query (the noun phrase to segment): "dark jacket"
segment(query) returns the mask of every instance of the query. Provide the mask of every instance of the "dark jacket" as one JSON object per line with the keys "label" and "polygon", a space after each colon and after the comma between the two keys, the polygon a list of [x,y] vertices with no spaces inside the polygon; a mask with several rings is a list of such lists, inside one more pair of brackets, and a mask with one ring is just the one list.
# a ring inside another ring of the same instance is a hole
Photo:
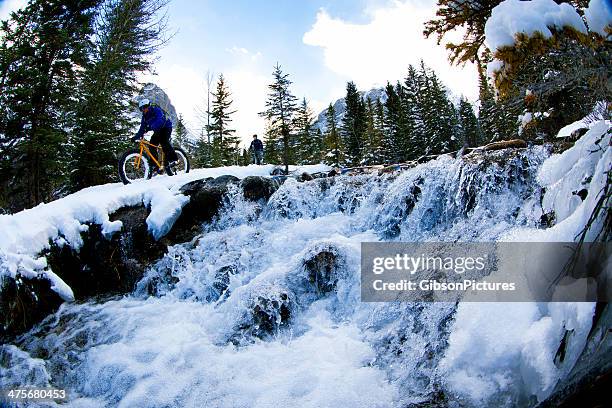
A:
{"label": "dark jacket", "polygon": [[256,139],[251,142],[250,149],[254,151],[263,151],[264,149],[263,144],[260,139]]}
{"label": "dark jacket", "polygon": [[156,105],[151,105],[148,110],[147,113],[143,113],[140,128],[135,136],[141,138],[147,131],[152,131],[156,132],[162,129],[167,128],[172,129],[172,121],[168,118],[166,114],[162,108]]}

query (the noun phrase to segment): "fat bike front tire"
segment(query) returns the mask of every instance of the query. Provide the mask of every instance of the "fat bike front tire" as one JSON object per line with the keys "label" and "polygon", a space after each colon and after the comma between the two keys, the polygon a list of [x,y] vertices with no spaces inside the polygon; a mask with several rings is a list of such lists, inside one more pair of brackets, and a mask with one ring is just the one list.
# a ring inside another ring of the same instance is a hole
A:
{"label": "fat bike front tire", "polygon": [[148,159],[140,154],[140,149],[135,148],[124,152],[120,159],[119,158],[118,169],[119,175],[122,182],[127,185],[139,180],[149,180],[152,176],[152,167]]}

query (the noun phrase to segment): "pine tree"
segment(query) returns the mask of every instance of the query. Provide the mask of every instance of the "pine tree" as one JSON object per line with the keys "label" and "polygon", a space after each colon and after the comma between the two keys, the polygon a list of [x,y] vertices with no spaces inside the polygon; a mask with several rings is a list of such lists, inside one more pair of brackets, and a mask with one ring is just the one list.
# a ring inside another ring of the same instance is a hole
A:
{"label": "pine tree", "polygon": [[460,43],[448,42],[446,47],[450,52],[450,58],[452,63],[458,64],[477,60],[480,54],[485,51],[484,46],[485,35],[484,31],[485,25],[494,7],[501,3],[504,0],[486,0],[468,1],[446,0],[437,0],[437,7],[436,18],[426,22],[424,32],[425,38],[435,34],[439,44],[447,33],[460,29],[465,31],[463,39]]}
{"label": "pine tree", "polygon": [[178,117],[174,132],[174,140],[175,144],[184,149],[190,153],[192,152],[193,148],[192,144],[189,138],[189,134],[184,122],[182,114],[179,114]]}
{"label": "pine tree", "polygon": [[330,104],[326,111],[325,116],[327,125],[326,132],[324,136],[324,142],[326,154],[324,159],[327,164],[336,167],[341,167],[344,163],[344,158],[342,140],[338,128],[336,113],[334,106]]}
{"label": "pine tree", "polygon": [[407,160],[415,160],[424,154],[427,148],[423,118],[422,100],[424,90],[421,90],[419,76],[417,70],[411,65],[409,65],[407,77],[404,82],[404,107],[407,117],[408,125],[410,129],[405,154]]}
{"label": "pine tree", "polygon": [[252,163],[252,159],[251,155],[247,149],[242,149],[241,160],[240,166],[247,166]]}
{"label": "pine tree", "polygon": [[271,164],[278,164],[282,163],[282,157],[283,145],[282,136],[278,135],[274,132],[267,126],[265,131],[264,142],[264,162]]}
{"label": "pine tree", "polygon": [[205,129],[202,129],[198,139],[195,144],[192,159],[195,167],[205,168],[212,167],[212,143],[208,143],[209,135]]}
{"label": "pine tree", "polygon": [[454,133],[456,126],[456,113],[453,105],[448,99],[445,89],[438,79],[436,74],[425,67],[422,61],[419,73],[423,91],[422,104],[424,129],[427,136],[427,148],[426,152],[429,154],[438,154],[458,149],[461,145]]}
{"label": "pine tree", "polygon": [[478,147],[482,142],[482,137],[480,133],[480,129],[478,125],[478,121],[475,114],[472,106],[465,98],[461,98],[458,112],[461,135],[467,146],[472,147]]}
{"label": "pine tree", "polygon": [[321,129],[317,128],[314,135],[312,147],[313,151],[313,155],[312,164],[322,163],[325,153],[325,145],[324,140],[325,138]]}
{"label": "pine tree", "polygon": [[266,104],[266,110],[259,114],[268,121],[267,127],[268,142],[266,145],[270,150],[270,145],[274,145],[274,142],[279,139],[282,141],[282,158],[286,173],[288,174],[291,155],[291,143],[290,139],[293,125],[293,119],[296,109],[296,103],[297,99],[291,92],[289,88],[292,82],[288,78],[289,75],[282,72],[280,65],[277,64],[274,68],[273,74],[274,82],[268,86],[270,91],[267,97]]}
{"label": "pine tree", "polygon": [[480,108],[478,119],[481,134],[484,142],[503,140],[515,138],[517,135],[518,124],[516,119],[518,115],[517,107],[512,107],[506,102],[494,99],[494,91],[488,81],[482,68],[479,75]]}
{"label": "pine tree", "polygon": [[480,106],[478,119],[480,128],[485,142],[499,139],[500,137],[495,121],[495,111],[496,103],[494,97],[493,91],[488,83],[483,70],[480,70],[479,75],[479,96]]}
{"label": "pine tree", "polygon": [[[550,35],[544,35],[538,31],[530,35],[519,33],[514,37],[514,44],[495,50],[488,50],[484,44],[486,24],[494,7],[503,0],[457,1],[453,0],[438,0],[436,18],[426,22],[425,36],[436,34],[439,42],[448,33],[458,28],[464,29],[465,34],[461,42],[447,45],[452,63],[476,62],[483,77],[482,64],[494,59],[502,63],[503,69],[494,74],[494,83],[497,94],[495,101],[481,98],[481,122],[484,134],[492,141],[517,136],[517,117],[520,111],[547,114],[531,124],[530,131],[522,133],[521,137],[553,137],[560,128],[585,116],[596,101],[609,100],[612,96],[609,79],[612,68],[612,44],[598,33],[578,31],[570,25],[558,30],[550,26]],[[570,3],[581,16],[589,0],[555,0],[556,3]]]}
{"label": "pine tree", "polygon": [[392,163],[399,163],[403,161],[404,143],[404,135],[402,134],[403,114],[400,98],[395,87],[388,82],[385,90],[387,98],[384,105],[386,114],[384,123],[386,136],[385,142],[386,148],[386,161]]}
{"label": "pine tree", "polygon": [[220,74],[217,80],[216,91],[212,93],[213,98],[212,103],[212,109],[210,112],[211,123],[210,128],[210,132],[213,138],[212,145],[212,165],[215,167],[235,164],[237,152],[236,145],[239,139],[234,136],[235,130],[230,128],[231,117],[236,111],[231,109],[232,102],[231,95],[223,74]]}
{"label": "pine tree", "polygon": [[313,118],[314,117],[305,97],[296,111],[296,116],[294,122],[294,128],[296,132],[296,143],[294,151],[294,157],[297,164],[311,164],[316,162],[317,160],[318,141],[312,128]]}
{"label": "pine tree", "polygon": [[340,132],[345,149],[346,161],[349,166],[357,166],[361,164],[363,153],[363,146],[366,126],[365,109],[365,104],[356,86],[353,82],[347,82],[347,93],[345,98],[346,110],[344,117],[342,119],[342,124],[340,128]]}
{"label": "pine tree", "polygon": [[385,126],[386,117],[384,105],[379,98],[374,103],[374,128],[380,141],[379,143],[378,150],[375,154],[377,158],[376,163],[389,163],[392,161],[393,153],[388,142],[389,136]]}
{"label": "pine tree", "polygon": [[[496,52],[495,57],[504,62],[503,74],[495,74],[495,82],[501,102],[518,107],[514,113],[522,109],[533,114],[535,120],[530,123],[529,131],[521,134],[523,138],[542,137],[552,139],[562,127],[581,119],[589,114],[597,101],[612,99],[612,87],[610,83],[610,72],[612,72],[612,42],[599,39],[593,34],[590,39],[570,29],[566,29],[561,32],[554,32],[552,38],[545,38],[537,34],[530,37],[520,35],[514,46]],[[546,112],[545,116],[540,114]]]}
{"label": "pine tree", "polygon": [[376,106],[372,101],[370,97],[366,97],[366,128],[364,142],[364,150],[363,163],[369,165],[382,163],[383,159],[382,145],[383,139],[382,125],[377,120]]}
{"label": "pine tree", "polygon": [[116,156],[128,147],[128,136],[135,123],[130,114],[132,108],[129,103],[132,95],[136,90],[136,74],[148,70],[151,65],[150,55],[156,51],[164,42],[165,23],[159,20],[157,13],[166,3],[162,0],[118,0],[103,3],[98,10],[95,23],[94,41],[89,50],[90,59],[84,72],[77,99],[71,138],[71,170],[70,185],[72,190],[116,180]]}
{"label": "pine tree", "polygon": [[80,74],[87,63],[87,50],[92,30],[92,22],[95,10],[100,0],[74,0],[70,1],[32,0],[26,7],[12,14],[10,19],[0,24],[0,177],[3,189],[3,199],[11,210],[18,210],[51,199],[63,183],[68,158],[65,150],[74,90],[78,88]]}

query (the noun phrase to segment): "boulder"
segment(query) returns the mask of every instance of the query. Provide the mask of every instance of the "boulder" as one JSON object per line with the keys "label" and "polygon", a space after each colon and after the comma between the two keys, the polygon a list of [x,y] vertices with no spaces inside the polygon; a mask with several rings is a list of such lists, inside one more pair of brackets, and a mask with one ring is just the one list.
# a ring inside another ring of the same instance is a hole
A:
{"label": "boulder", "polygon": [[234,265],[227,265],[215,271],[215,279],[212,285],[213,291],[214,292],[210,299],[207,299],[207,301],[215,301],[225,294],[229,286],[230,282],[231,276],[238,274],[238,268]]}
{"label": "boulder", "polygon": [[270,173],[270,175],[274,176],[285,175],[286,175],[284,168],[277,166],[278,167],[274,167]]}
{"label": "boulder", "polygon": [[248,307],[244,320],[239,324],[235,333],[229,340],[231,342],[237,345],[252,341],[252,337],[264,339],[279,332],[283,328],[287,326],[297,306],[295,299],[295,295],[288,288],[274,286],[265,289],[265,291],[253,296]]}
{"label": "boulder", "polygon": [[51,285],[48,280],[43,278],[31,279],[26,279],[22,277],[15,279],[5,277],[0,282],[0,323],[0,343],[9,342],[12,337],[27,331],[35,324],[42,320],[48,315],[56,311],[63,302],[63,300],[56,292],[51,289]]}
{"label": "boulder", "polygon": [[119,220],[124,224],[121,232],[117,233],[109,240],[103,236],[100,225],[94,224],[89,225],[88,231],[82,234],[83,244],[77,251],[68,245],[60,246],[52,245],[47,256],[48,266],[71,287],[77,300],[82,300],[92,296],[129,293],[143,276],[145,269],[157,259],[161,257],[166,250],[166,246],[162,243],[154,240],[148,231],[146,221],[148,210],[143,206],[123,208],[110,216],[112,221]]}
{"label": "boulder", "polygon": [[302,262],[307,273],[309,283],[314,287],[315,291],[319,294],[325,294],[334,290],[336,286],[338,279],[336,271],[338,267],[338,255],[334,252],[328,249],[324,249]]}
{"label": "boulder", "polygon": [[280,184],[277,180],[266,177],[256,176],[248,176],[240,182],[240,186],[243,191],[244,198],[250,201],[258,201],[263,200],[267,201],[270,197],[278,188]]}
{"label": "boulder", "polygon": [[304,172],[298,177],[298,181],[302,182],[306,181],[310,181],[314,179],[309,173],[305,172]]}
{"label": "boulder", "polygon": [[223,197],[227,193],[230,184],[236,184],[240,181],[236,176],[224,175],[211,180],[197,180],[189,183],[180,188],[180,192],[185,195],[190,197],[190,201],[183,207],[181,213],[170,232],[166,236],[163,241],[169,243],[187,242],[191,240],[201,231],[201,227],[203,223],[211,221],[223,205]]}

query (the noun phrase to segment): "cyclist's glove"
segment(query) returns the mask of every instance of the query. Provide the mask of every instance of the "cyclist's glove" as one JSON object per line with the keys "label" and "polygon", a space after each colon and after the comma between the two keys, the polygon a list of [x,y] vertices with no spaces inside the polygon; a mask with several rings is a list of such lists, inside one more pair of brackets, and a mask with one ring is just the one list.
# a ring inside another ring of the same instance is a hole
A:
{"label": "cyclist's glove", "polygon": [[134,135],[131,139],[132,142],[136,142],[140,140],[141,138],[141,136],[137,135],[135,137]]}

